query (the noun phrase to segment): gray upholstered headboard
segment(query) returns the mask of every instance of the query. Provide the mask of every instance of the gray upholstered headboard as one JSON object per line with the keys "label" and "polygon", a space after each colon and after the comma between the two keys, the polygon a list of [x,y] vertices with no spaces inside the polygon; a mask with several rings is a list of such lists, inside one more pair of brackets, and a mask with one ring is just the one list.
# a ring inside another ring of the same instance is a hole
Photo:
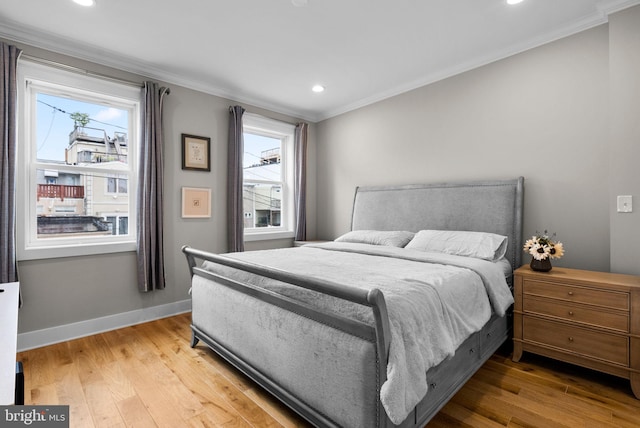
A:
{"label": "gray upholstered headboard", "polygon": [[520,266],[521,262],[523,240],[522,229],[524,177],[511,180],[467,182],[395,186],[360,187],[356,189],[352,218],[352,230],[404,230],[416,232],[424,229],[477,231],[497,233],[508,237],[508,247],[506,256],[514,269]]}

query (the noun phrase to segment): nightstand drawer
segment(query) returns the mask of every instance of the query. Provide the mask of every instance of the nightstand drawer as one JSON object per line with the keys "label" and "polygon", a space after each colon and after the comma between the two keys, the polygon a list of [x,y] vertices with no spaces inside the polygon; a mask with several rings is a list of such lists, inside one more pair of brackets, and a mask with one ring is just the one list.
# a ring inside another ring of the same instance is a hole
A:
{"label": "nightstand drawer", "polygon": [[523,300],[523,308],[525,312],[552,316],[574,322],[611,329],[626,333],[629,333],[629,317],[627,312],[623,313],[606,312],[601,310],[578,306],[568,303],[555,300],[547,300],[529,296],[525,296]]}
{"label": "nightstand drawer", "polygon": [[555,347],[567,351],[621,365],[628,367],[629,363],[629,341],[627,337],[592,331],[556,322],[548,321],[531,317],[523,317],[523,341],[528,342],[534,342]]}
{"label": "nightstand drawer", "polygon": [[524,279],[524,294],[534,295],[544,297],[559,299],[567,301],[592,305],[622,310],[629,310],[629,297],[628,293],[594,289],[539,281]]}

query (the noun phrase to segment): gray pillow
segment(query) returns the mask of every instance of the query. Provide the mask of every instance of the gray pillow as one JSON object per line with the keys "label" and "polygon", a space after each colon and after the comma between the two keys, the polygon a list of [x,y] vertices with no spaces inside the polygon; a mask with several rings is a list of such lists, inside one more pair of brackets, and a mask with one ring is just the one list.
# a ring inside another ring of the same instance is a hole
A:
{"label": "gray pillow", "polygon": [[364,230],[355,230],[347,233],[335,239],[335,242],[361,243],[373,245],[390,246],[402,248],[414,237],[414,233],[406,231],[386,231]]}
{"label": "gray pillow", "polygon": [[447,254],[471,257],[492,261],[496,261],[504,257],[507,249],[508,238],[505,236],[491,233],[467,231],[422,230],[415,234],[414,238],[407,244],[405,248],[421,251],[446,253]]}

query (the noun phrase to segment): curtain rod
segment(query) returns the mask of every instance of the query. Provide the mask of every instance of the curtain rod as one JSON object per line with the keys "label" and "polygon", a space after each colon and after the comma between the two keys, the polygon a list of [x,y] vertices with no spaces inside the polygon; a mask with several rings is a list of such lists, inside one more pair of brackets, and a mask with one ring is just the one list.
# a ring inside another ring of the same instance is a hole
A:
{"label": "curtain rod", "polygon": [[117,78],[100,73],[91,71],[77,67],[33,56],[22,52],[18,59],[23,59],[34,62],[72,72],[89,76],[96,77],[118,83],[126,84],[140,88],[145,85],[140,82],[136,82],[124,79]]}

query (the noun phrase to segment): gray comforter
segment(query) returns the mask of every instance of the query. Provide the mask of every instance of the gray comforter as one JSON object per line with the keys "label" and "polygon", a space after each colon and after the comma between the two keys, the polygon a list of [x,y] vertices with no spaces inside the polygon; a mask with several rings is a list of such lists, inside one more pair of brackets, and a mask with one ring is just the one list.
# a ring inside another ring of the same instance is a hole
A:
{"label": "gray comforter", "polygon": [[[454,354],[456,349],[468,336],[477,331],[489,320],[492,311],[502,316],[514,301],[505,279],[502,268],[494,263],[478,259],[390,247],[334,242],[296,248],[228,254],[227,256],[252,263],[328,280],[350,287],[366,289],[379,288],[384,294],[389,315],[391,338],[386,382],[382,385],[380,399],[391,421],[397,424],[402,422],[427,392],[425,372]],[[205,262],[203,268],[252,284],[263,286],[288,296],[367,323],[373,324],[371,310],[362,306],[244,272]]]}

